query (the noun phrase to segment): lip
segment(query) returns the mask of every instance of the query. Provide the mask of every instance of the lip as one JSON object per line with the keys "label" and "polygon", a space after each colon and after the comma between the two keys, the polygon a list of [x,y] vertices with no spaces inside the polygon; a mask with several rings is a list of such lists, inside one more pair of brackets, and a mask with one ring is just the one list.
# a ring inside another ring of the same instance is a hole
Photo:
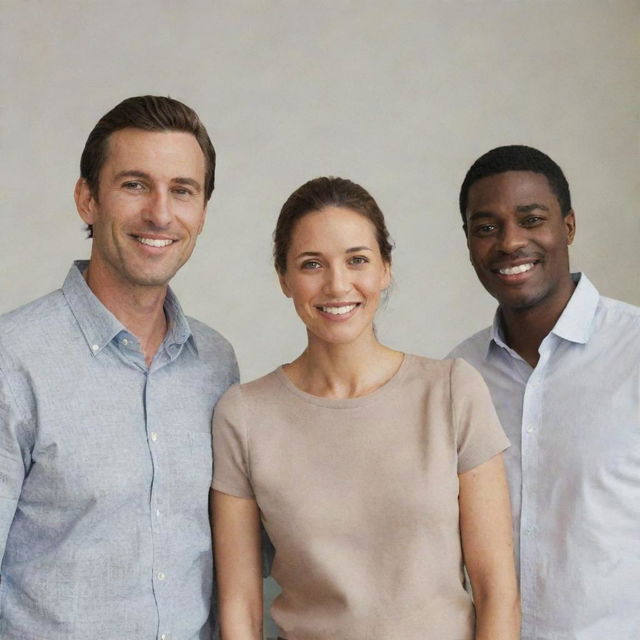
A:
{"label": "lip", "polygon": [[[142,250],[151,252],[153,254],[161,253],[167,250],[177,242],[176,238],[171,237],[164,235],[145,233],[133,233],[129,235],[133,240]],[[169,244],[162,246],[154,246],[149,244],[143,243],[138,240],[140,238],[155,241],[169,241]]]}
{"label": "lip", "polygon": [[[491,273],[505,283],[514,284],[518,284],[527,280],[537,272],[541,261],[536,258],[524,258],[516,260],[494,263],[490,268]],[[526,271],[510,274],[500,273],[500,270],[511,269],[531,264],[533,266]]]}
{"label": "lip", "polygon": [[[348,320],[354,316],[362,305],[362,302],[358,302],[348,301],[350,302],[326,303],[315,305],[315,307],[320,316],[332,322],[343,322]],[[355,305],[351,311],[338,315],[323,311],[323,308],[335,308],[351,306],[351,305]]]}

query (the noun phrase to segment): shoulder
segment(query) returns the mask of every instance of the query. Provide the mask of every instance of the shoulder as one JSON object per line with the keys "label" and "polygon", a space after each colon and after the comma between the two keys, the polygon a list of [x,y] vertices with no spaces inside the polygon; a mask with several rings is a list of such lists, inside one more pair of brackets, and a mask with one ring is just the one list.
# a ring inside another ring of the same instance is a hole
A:
{"label": "shoulder", "polygon": [[0,315],[0,327],[4,336],[13,330],[15,336],[18,332],[37,326],[39,327],[49,323],[52,315],[64,313],[68,306],[65,301],[62,289],[58,289],[12,310]]}
{"label": "shoulder", "polygon": [[[442,389],[451,402],[455,402],[457,398],[462,398],[488,394],[486,384],[480,372],[471,364],[463,358],[447,358],[438,360],[416,356],[411,356],[411,363],[412,371],[409,376],[420,380],[421,384],[433,389],[437,388]],[[406,385],[404,389],[408,390],[410,386]]]}
{"label": "shoulder", "polygon": [[59,289],[6,313],[0,315],[0,350],[8,360],[11,356],[19,358],[21,353],[40,352],[41,348],[49,344],[71,322],[75,322],[61,290]]}
{"label": "shoulder", "polygon": [[413,354],[405,354],[407,370],[408,376],[416,376],[437,377],[439,376],[448,377],[451,365],[451,361],[447,359],[439,359]]}
{"label": "shoulder", "polygon": [[1,404],[15,401],[26,416],[34,405],[30,389],[30,378],[41,366],[44,353],[50,350],[52,342],[68,339],[66,327],[75,322],[60,289],[6,313],[0,315],[0,393],[3,397]]}
{"label": "shoulder", "polygon": [[589,352],[595,354],[600,358],[606,357],[609,362],[625,362],[637,368],[640,361],[640,308],[611,298],[600,297],[593,323],[591,335],[587,343]]}
{"label": "shoulder", "polygon": [[268,406],[282,402],[284,396],[287,395],[284,385],[280,378],[281,373],[277,369],[265,375],[248,382],[238,385],[238,394],[246,405],[253,404],[266,410]]}
{"label": "shoulder", "polygon": [[235,354],[232,346],[228,340],[217,331],[204,323],[192,317],[186,317],[187,321],[191,330],[196,346],[203,357],[213,357],[217,359],[225,359],[231,362],[235,362]]}
{"label": "shoulder", "polygon": [[282,385],[277,378],[277,374],[275,371],[254,380],[240,384],[234,384],[227,389],[220,399],[216,407],[216,414],[235,414],[239,412],[245,413],[255,407],[263,413],[267,411],[268,407],[281,400]]}
{"label": "shoulder", "polygon": [[474,388],[478,384],[482,384],[482,378],[476,369],[470,364],[460,357],[448,357],[444,359],[435,359],[414,355],[410,355],[409,370],[409,376],[418,377],[431,384],[438,381],[444,383],[452,388],[458,388],[462,386],[470,385]]}
{"label": "shoulder", "polygon": [[486,328],[474,334],[460,343],[449,352],[446,358],[462,358],[471,363],[480,362],[484,359],[491,339],[491,326]]}
{"label": "shoulder", "polygon": [[601,315],[603,323],[616,323],[622,325],[628,325],[633,327],[640,332],[640,324],[637,323],[640,319],[640,307],[621,301],[601,296],[598,305],[598,311]]}

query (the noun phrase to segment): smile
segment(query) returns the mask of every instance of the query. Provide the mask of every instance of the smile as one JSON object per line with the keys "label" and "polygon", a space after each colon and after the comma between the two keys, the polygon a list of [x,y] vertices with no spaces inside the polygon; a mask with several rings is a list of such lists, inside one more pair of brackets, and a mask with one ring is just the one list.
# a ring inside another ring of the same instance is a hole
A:
{"label": "smile", "polygon": [[506,267],[498,269],[498,273],[502,275],[515,275],[519,274],[524,273],[530,270],[534,267],[534,262],[519,265],[512,267]]}
{"label": "smile", "polygon": [[317,307],[322,311],[329,314],[334,315],[343,315],[349,313],[359,304],[357,303],[340,306],[323,306]]}
{"label": "smile", "polygon": [[149,246],[156,247],[160,248],[165,247],[173,243],[175,240],[167,239],[156,239],[137,236],[134,236],[137,241],[142,244]]}

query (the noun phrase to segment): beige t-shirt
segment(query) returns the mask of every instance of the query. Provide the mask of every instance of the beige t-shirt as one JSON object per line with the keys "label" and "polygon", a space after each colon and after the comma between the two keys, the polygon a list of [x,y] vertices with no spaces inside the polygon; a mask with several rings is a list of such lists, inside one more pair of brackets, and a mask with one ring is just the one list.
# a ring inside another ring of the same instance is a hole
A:
{"label": "beige t-shirt", "polygon": [[459,528],[458,476],[504,450],[509,444],[500,426],[487,389],[479,374],[463,360],[433,360],[407,354],[396,375],[371,395],[349,399],[327,399],[306,394],[291,383],[281,368],[255,381],[230,388],[217,405],[213,426],[214,456],[214,489],[232,495],[257,500],[265,527],[276,550],[271,573],[283,590],[273,603],[271,614],[287,640],[472,640],[475,614],[469,594],[465,591]]}

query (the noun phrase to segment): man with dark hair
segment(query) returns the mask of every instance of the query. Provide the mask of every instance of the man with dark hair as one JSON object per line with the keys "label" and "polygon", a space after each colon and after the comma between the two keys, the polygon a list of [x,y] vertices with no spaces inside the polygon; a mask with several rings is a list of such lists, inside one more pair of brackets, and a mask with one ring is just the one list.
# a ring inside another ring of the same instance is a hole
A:
{"label": "man with dark hair", "polygon": [[471,337],[454,349],[449,357],[463,357],[480,371],[488,385],[503,426],[512,444],[505,455],[513,509],[513,528],[521,586],[523,640],[627,640],[640,637],[640,337],[640,308],[602,297],[584,274],[570,274],[568,248],[575,235],[575,220],[567,182],[560,167],[542,152],[522,145],[496,148],[477,160],[466,175],[460,194],[460,207],[471,261],[481,282],[499,304],[492,326]]}
{"label": "man with dark hair", "polygon": [[217,332],[184,315],[167,283],[190,256],[204,223],[206,207],[214,185],[215,152],[204,127],[192,109],[171,98],[144,96],[123,101],[100,120],[88,138],[75,191],[78,213],[93,233],[90,261],[75,261],[61,289],[0,317],[0,637],[6,640],[117,638],[210,640],[216,624],[211,612],[213,575],[208,506],[212,469],[210,426],[214,404],[223,391],[239,378],[233,348]]}

